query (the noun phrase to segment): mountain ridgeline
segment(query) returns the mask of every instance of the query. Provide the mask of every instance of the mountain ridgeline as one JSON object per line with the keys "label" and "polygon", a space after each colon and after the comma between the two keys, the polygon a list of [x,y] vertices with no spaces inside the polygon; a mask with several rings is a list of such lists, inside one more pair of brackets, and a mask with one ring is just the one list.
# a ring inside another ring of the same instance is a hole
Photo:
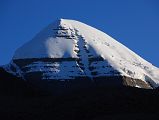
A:
{"label": "mountain ridgeline", "polygon": [[[128,86],[140,88],[151,89],[157,88],[159,85],[159,69],[148,62],[108,35],[92,27],[80,22],[74,20],[60,19],[49,25],[41,31],[30,41],[26,43],[17,49],[10,63],[1,67],[2,75],[4,72],[13,76],[18,79],[18,81],[22,82],[33,88],[51,93],[56,94],[63,92],[70,91],[77,89],[82,89],[90,87],[121,87]],[[6,78],[3,76],[4,80]]]}
{"label": "mountain ridgeline", "polygon": [[114,39],[106,34],[92,27],[80,22],[73,20],[59,19],[42,30],[30,41],[29,41],[16,50],[14,55],[9,64],[0,67],[0,97],[1,95],[0,104],[0,118],[11,120],[17,119],[26,120],[32,119],[35,120],[45,120],[49,119],[58,120],[103,120],[107,119],[138,120],[158,120],[159,96],[158,90],[159,82],[159,69],[151,64]]}

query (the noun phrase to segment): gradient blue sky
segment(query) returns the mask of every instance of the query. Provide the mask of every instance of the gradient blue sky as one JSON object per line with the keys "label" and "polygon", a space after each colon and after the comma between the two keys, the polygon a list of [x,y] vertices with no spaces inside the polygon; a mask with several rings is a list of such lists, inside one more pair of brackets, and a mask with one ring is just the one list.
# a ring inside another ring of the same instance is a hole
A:
{"label": "gradient blue sky", "polygon": [[27,41],[31,40],[35,35],[37,33],[46,26],[58,18],[62,18],[73,19],[83,22],[99,29],[105,32],[117,40],[122,43],[145,59],[155,65],[159,67],[159,0],[0,0],[0,65],[8,63],[11,59],[13,55],[15,50]]}

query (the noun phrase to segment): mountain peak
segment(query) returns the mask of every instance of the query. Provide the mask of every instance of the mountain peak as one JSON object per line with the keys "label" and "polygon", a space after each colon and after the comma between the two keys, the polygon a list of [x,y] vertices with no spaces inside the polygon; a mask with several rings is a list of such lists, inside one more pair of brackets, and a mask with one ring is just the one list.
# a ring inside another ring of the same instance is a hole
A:
{"label": "mountain peak", "polygon": [[[74,20],[63,19],[59,19],[49,25],[40,32],[30,41],[25,44],[16,51],[13,57],[13,59],[35,58],[47,58],[45,57],[53,58],[72,57],[77,57],[74,53],[73,51],[75,42],[77,42],[77,40],[79,37],[88,36],[83,34],[85,34],[85,32],[91,32],[91,30],[88,25],[82,23]],[[92,34],[93,36],[93,33]]]}
{"label": "mountain peak", "polygon": [[66,27],[68,23],[66,22],[69,20],[65,19],[59,18],[61,19],[57,19],[53,24],[52,22],[52,27],[57,28],[62,27]]}
{"label": "mountain peak", "polygon": [[78,77],[87,77],[93,79],[98,77],[113,76],[126,76],[135,79],[139,79],[146,83],[148,82],[154,87],[159,87],[159,69],[151,64],[120,43],[105,33],[85,24],[78,21],[65,19],[59,19],[49,25],[36,35],[32,40],[28,42],[18,49],[16,51],[13,57],[13,61],[20,65],[19,63],[26,63],[21,67],[27,69],[27,73],[22,71],[27,74],[31,72],[37,72],[42,71],[42,79],[74,79]]}

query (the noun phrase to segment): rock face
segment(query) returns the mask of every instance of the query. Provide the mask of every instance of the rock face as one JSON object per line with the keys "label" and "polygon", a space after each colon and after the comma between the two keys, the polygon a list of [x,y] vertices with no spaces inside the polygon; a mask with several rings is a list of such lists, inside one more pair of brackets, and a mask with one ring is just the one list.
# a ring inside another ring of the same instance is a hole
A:
{"label": "rock face", "polygon": [[121,86],[129,86],[143,88],[155,88],[159,86],[159,69],[154,66],[140,57],[120,43],[115,40],[106,34],[98,30],[83,23],[77,21],[71,20],[60,19],[51,24],[44,29],[32,39],[32,40],[25,44],[16,51],[10,64],[3,67],[8,72],[17,76],[21,77],[32,84],[36,85],[39,87],[51,90],[57,88],[66,88],[74,86],[75,87],[82,87],[90,85]]}

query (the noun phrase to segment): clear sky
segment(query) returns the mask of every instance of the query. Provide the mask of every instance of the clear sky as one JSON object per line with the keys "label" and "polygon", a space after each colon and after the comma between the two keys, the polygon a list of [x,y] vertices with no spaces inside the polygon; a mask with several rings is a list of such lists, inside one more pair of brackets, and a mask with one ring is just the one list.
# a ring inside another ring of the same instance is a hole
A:
{"label": "clear sky", "polygon": [[159,0],[0,0],[0,65],[4,64],[9,63],[16,49],[26,42],[32,39],[35,35],[37,33],[46,26],[58,18],[62,18],[73,19],[83,22],[99,29],[108,34],[117,40],[122,43],[145,59],[155,65],[159,67]]}

